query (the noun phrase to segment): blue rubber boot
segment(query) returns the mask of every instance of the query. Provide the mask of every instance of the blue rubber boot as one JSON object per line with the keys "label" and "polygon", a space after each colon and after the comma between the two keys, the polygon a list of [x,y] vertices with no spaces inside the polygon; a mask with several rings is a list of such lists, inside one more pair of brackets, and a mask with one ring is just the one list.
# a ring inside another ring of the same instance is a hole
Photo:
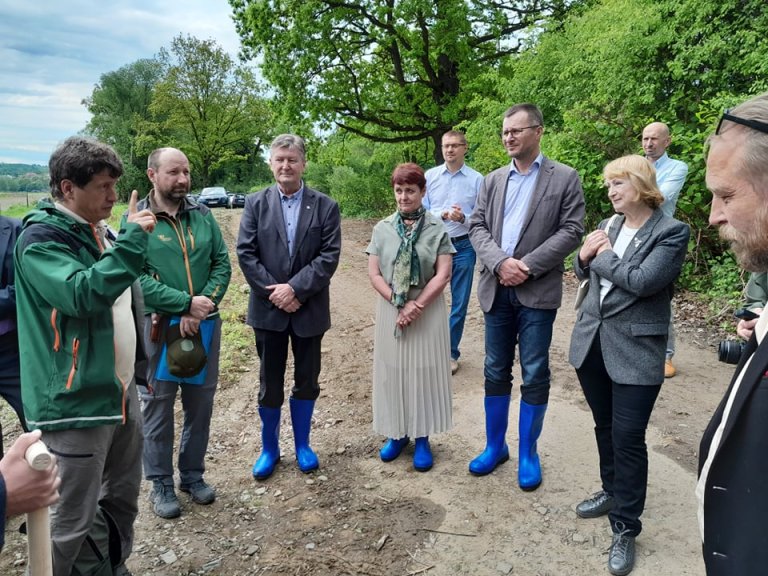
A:
{"label": "blue rubber boot", "polygon": [[433,458],[428,437],[419,437],[415,439],[415,450],[413,460],[414,468],[418,471],[425,472],[431,469],[433,465]]}
{"label": "blue rubber boot", "polygon": [[315,400],[302,400],[290,398],[289,402],[297,460],[299,468],[303,473],[308,473],[319,468],[319,461],[317,456],[310,446],[309,441],[312,415],[314,410]]}
{"label": "blue rubber boot", "polygon": [[520,488],[525,491],[531,491],[537,489],[541,483],[542,477],[539,457],[537,453],[537,441],[542,431],[544,418],[547,408],[547,404],[537,405],[531,405],[521,400],[520,404],[519,427],[519,457],[518,480]]}
{"label": "blue rubber boot", "polygon": [[500,464],[506,462],[509,458],[509,451],[505,440],[508,424],[508,414],[511,395],[502,396],[486,396],[484,401],[486,418],[486,434],[487,438],[485,450],[469,464],[469,472],[479,476],[489,474]]}
{"label": "blue rubber boot", "polygon": [[404,448],[409,442],[409,437],[405,436],[404,438],[398,439],[389,438],[385,444],[380,450],[380,457],[383,462],[389,462],[395,460],[401,453]]}
{"label": "blue rubber boot", "polygon": [[260,480],[267,479],[274,471],[275,467],[280,459],[279,441],[278,443],[281,412],[281,408],[271,408],[259,406],[259,413],[262,423],[262,451],[255,463],[252,469],[252,474],[255,479]]}

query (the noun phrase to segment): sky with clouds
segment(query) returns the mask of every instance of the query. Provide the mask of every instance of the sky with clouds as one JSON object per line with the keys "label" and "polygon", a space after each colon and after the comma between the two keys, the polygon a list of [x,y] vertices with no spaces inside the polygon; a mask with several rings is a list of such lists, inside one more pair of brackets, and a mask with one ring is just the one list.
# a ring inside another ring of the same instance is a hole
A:
{"label": "sky with clouds", "polygon": [[151,58],[163,47],[169,47],[173,38],[181,33],[204,39],[212,38],[235,58],[239,49],[239,42],[227,0],[12,0],[0,0],[0,162],[47,164],[49,156],[59,142],[83,129],[91,117],[80,101],[89,96],[102,75],[142,58]]}

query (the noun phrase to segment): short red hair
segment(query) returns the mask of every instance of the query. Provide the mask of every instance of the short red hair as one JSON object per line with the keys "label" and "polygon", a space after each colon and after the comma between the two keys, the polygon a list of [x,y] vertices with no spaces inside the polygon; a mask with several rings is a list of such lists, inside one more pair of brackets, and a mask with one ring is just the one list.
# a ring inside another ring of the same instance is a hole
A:
{"label": "short red hair", "polygon": [[391,181],[391,185],[393,186],[397,184],[411,184],[416,185],[423,190],[426,185],[425,173],[421,167],[414,163],[404,163],[397,165],[392,174]]}

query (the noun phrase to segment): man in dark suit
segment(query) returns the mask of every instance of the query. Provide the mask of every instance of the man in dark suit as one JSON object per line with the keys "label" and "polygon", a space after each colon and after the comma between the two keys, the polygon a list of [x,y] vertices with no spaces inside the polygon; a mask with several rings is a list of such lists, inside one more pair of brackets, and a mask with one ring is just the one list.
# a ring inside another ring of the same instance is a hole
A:
{"label": "man in dark suit", "polygon": [[541,155],[540,142],[543,132],[543,115],[534,104],[518,104],[507,110],[503,120],[502,141],[512,162],[488,175],[483,182],[474,211],[470,218],[470,238],[481,264],[478,298],[485,317],[485,404],[487,444],[485,450],[469,464],[470,472],[476,475],[488,474],[510,457],[505,439],[511,393],[515,343],[519,346],[522,377],[519,429],[519,454],[518,483],[523,490],[534,490],[541,484],[541,470],[536,448],[547,407],[550,383],[549,352],[554,320],[562,299],[562,277],[565,257],[578,247],[582,235],[585,207],[581,183],[575,170]]}
{"label": "man in dark suit", "polygon": [[259,412],[262,424],[262,451],[253,467],[253,476],[262,481],[270,476],[280,458],[278,440],[289,340],[295,361],[294,382],[290,399],[290,409],[298,467],[305,473],[319,468],[318,458],[309,445],[309,436],[314,405],[320,391],[318,381],[321,365],[321,339],[330,326],[329,284],[338,264],[341,245],[340,213],[337,203],[325,195],[304,185],[302,177],[306,165],[304,141],[299,136],[284,134],[272,141],[269,162],[276,184],[247,197],[239,232],[237,250],[240,267],[251,288],[247,322],[254,330],[257,350],[260,360]]}
{"label": "man in dark suit", "polygon": [[[21,230],[21,221],[0,215],[0,289],[0,394],[10,405],[16,413],[23,428],[27,430],[24,417],[21,395],[20,378],[20,363],[16,316],[16,304],[14,280],[14,260],[13,256],[16,240]],[[0,426],[0,458],[3,454],[2,430]]]}
{"label": "man in dark suit", "polygon": [[[699,479],[696,489],[699,524],[703,545],[704,560],[708,576],[748,576],[765,574],[768,563],[768,533],[764,528],[768,512],[768,360],[768,314],[762,314],[747,345],[730,385],[704,433],[700,446]],[[729,241],[740,265],[753,272],[768,272],[768,112],[768,93],[764,93],[724,113],[714,135],[710,138],[707,162],[706,183],[713,195],[709,223],[720,228],[720,237]]]}

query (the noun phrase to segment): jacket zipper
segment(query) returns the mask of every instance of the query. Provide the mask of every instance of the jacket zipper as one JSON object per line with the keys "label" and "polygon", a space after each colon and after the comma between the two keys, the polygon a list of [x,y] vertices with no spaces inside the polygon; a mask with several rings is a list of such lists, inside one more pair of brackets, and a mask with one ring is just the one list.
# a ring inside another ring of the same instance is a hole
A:
{"label": "jacket zipper", "polygon": [[58,352],[60,348],[60,334],[57,327],[57,309],[53,307],[51,314],[50,321],[53,332],[54,337],[53,348],[54,352]]}
{"label": "jacket zipper", "polygon": [[72,384],[76,373],[77,367],[77,360],[79,345],[79,339],[73,339],[72,364],[71,369],[69,375],[66,386],[67,390],[71,389]]}

